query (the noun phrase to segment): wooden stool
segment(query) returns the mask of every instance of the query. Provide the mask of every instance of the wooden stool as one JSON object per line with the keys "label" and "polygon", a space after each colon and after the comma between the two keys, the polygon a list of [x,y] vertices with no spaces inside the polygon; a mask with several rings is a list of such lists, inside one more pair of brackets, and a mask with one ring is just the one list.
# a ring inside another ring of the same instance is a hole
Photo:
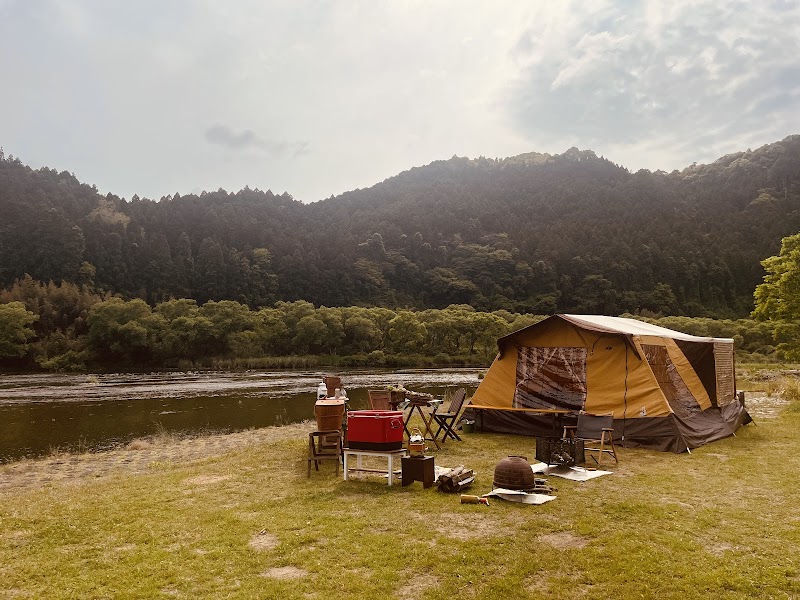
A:
{"label": "wooden stool", "polygon": [[424,489],[432,486],[434,482],[434,456],[423,456],[421,457],[404,457],[401,459],[402,471],[402,486],[410,485],[413,481],[422,481]]}
{"label": "wooden stool", "polygon": [[311,473],[311,463],[314,462],[315,470],[319,471],[319,462],[325,460],[334,460],[336,463],[336,474],[338,477],[340,456],[342,455],[342,432],[339,430],[310,431],[308,443],[307,475],[310,479]]}

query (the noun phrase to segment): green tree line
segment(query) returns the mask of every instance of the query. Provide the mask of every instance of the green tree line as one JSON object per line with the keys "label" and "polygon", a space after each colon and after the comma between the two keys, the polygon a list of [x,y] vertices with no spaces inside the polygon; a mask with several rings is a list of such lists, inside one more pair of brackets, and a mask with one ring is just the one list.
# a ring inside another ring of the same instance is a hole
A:
{"label": "green tree line", "polygon": [[[380,307],[316,307],[307,301],[279,302],[255,310],[234,300],[208,301],[200,306],[194,299],[173,299],[151,305],[139,298],[127,300],[97,293],[84,286],[65,282],[44,284],[27,276],[0,293],[0,365],[9,368],[38,368],[55,371],[133,368],[199,368],[217,365],[236,366],[293,366],[279,360],[289,356],[313,356],[318,363],[376,366],[437,365],[488,365],[496,352],[496,338],[541,320],[545,316],[514,313],[504,310],[481,312],[467,305],[452,305],[442,309],[396,310]],[[763,360],[776,356],[780,324],[749,319],[723,320],[683,317],[650,318],[638,316],[651,322],[694,335],[735,338],[740,358]]]}
{"label": "green tree line", "polygon": [[778,255],[765,259],[762,264],[767,273],[762,284],[757,287],[755,293],[756,306],[752,316],[762,323],[772,327],[778,344],[777,349],[779,355],[791,361],[800,361],[800,233],[782,239],[781,249]]}

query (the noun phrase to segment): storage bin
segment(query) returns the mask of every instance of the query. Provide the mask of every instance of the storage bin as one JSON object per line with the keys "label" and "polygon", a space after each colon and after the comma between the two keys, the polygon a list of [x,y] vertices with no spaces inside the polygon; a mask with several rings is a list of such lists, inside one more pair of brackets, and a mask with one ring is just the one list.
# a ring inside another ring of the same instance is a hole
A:
{"label": "storage bin", "polygon": [[344,413],[344,399],[323,399],[316,402],[314,411],[317,423],[317,430],[325,431],[328,430],[341,430]]}
{"label": "storage bin", "polygon": [[348,447],[354,449],[384,451],[401,449],[403,445],[403,411],[384,411],[360,410],[348,412]]}
{"label": "storage bin", "polygon": [[584,441],[576,439],[551,437],[536,437],[536,459],[550,465],[557,465],[570,466],[578,464],[583,464],[585,461],[584,448]]}

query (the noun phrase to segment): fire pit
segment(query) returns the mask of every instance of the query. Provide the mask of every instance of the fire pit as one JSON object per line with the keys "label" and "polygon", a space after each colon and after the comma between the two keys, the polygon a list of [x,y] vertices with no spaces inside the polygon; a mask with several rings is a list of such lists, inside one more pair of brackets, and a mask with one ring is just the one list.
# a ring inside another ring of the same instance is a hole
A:
{"label": "fire pit", "polygon": [[535,476],[525,456],[509,456],[498,463],[495,469],[494,474],[493,487],[506,489],[523,491],[528,493],[532,493],[536,486]]}

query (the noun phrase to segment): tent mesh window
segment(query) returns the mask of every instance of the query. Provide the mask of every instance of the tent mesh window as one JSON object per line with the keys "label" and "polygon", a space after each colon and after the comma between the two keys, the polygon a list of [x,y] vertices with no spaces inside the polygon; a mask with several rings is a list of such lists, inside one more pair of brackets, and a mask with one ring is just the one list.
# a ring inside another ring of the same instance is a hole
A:
{"label": "tent mesh window", "polygon": [[688,417],[702,411],[700,407],[678,372],[674,364],[669,357],[666,347],[660,346],[642,345],[647,360],[661,390],[664,394],[673,412],[680,417]]}
{"label": "tent mesh window", "polygon": [[585,404],[586,398],[586,367],[587,349],[579,347],[519,347],[516,374],[517,384],[512,405],[517,408],[582,410]]}
{"label": "tent mesh window", "polygon": [[714,356],[716,373],[717,389],[717,404],[720,406],[725,406],[734,400],[735,396],[734,367],[734,348],[732,343],[726,342],[714,342]]}

